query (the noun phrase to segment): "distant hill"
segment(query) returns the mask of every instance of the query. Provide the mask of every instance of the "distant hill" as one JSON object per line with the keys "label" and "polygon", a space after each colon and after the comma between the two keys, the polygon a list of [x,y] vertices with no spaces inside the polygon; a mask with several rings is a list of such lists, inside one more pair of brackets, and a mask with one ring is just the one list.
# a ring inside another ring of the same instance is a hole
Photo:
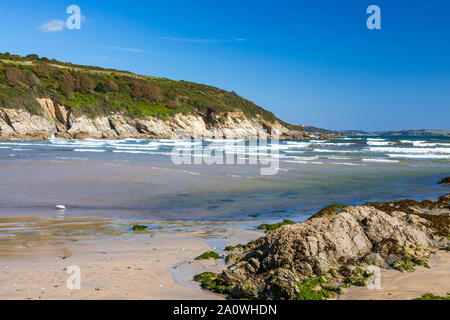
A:
{"label": "distant hill", "polygon": [[330,130],[309,126],[304,126],[303,128],[306,132],[311,133],[318,133],[332,135],[358,136],[395,136],[418,137],[450,137],[450,131],[446,130],[429,130],[425,129],[417,130],[407,130],[385,131],[380,131],[374,132],[370,131],[348,130],[336,131],[338,130]]}

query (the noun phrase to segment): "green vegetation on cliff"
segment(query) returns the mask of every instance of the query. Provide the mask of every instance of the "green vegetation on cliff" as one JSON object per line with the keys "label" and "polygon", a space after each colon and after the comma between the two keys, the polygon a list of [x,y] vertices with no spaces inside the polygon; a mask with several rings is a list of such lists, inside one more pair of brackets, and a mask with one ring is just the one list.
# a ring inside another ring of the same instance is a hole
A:
{"label": "green vegetation on cliff", "polygon": [[49,97],[62,104],[70,107],[75,115],[85,114],[91,117],[119,112],[135,117],[141,117],[147,115],[165,119],[177,113],[187,114],[192,113],[200,114],[207,117],[214,112],[226,114],[230,112],[241,112],[246,116],[252,118],[259,116],[270,123],[277,120],[272,113],[239,96],[234,92],[229,92],[211,86],[184,81],[176,81],[167,79],[137,75],[129,72],[96,67],[75,65],[45,58],[40,58],[34,54],[24,57],[5,53],[0,55],[0,107],[9,108],[24,108],[35,114],[41,113],[41,108],[35,98],[42,97]]}

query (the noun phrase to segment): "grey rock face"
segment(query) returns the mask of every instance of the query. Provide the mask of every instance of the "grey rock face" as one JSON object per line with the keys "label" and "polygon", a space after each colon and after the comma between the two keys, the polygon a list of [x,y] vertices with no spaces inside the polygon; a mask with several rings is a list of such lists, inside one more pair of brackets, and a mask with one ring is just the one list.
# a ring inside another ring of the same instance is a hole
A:
{"label": "grey rock face", "polygon": [[252,138],[263,137],[267,135],[267,131],[284,139],[313,138],[304,131],[294,131],[287,128],[277,122],[269,124],[260,118],[249,119],[241,112],[232,112],[223,117],[215,116],[210,119],[205,119],[202,115],[194,114],[177,114],[166,120],[148,116],[139,119],[131,118],[121,114],[116,114],[91,118],[85,115],[75,116],[68,107],[63,106],[49,98],[38,98],[37,100],[42,110],[42,115],[32,115],[26,110],[0,108],[0,139],[20,138],[31,139],[47,139],[53,135],[63,138],[75,138],[79,139],[94,138],[99,139],[103,138],[112,139],[137,138],[171,138],[176,137],[191,138]]}
{"label": "grey rock face", "polygon": [[314,218],[302,223],[284,226],[249,244],[246,249],[237,259],[235,264],[219,275],[216,280],[219,284],[233,288],[233,295],[238,297],[259,298],[273,298],[296,299],[300,282],[307,278],[326,274],[334,270],[339,270],[345,275],[352,276],[357,268],[372,265],[387,267],[387,259],[394,257],[405,257],[426,260],[431,252],[437,248],[436,242],[432,240],[434,231],[430,227],[428,221],[417,216],[413,218],[401,212],[389,214],[369,206],[346,207],[340,213],[323,217]]}

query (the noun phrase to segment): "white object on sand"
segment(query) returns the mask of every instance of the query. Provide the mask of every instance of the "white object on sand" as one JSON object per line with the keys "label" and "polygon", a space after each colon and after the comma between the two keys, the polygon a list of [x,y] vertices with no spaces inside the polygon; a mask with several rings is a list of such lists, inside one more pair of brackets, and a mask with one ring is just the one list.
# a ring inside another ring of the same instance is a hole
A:
{"label": "white object on sand", "polygon": [[63,205],[56,205],[56,208],[59,210],[64,210],[67,208]]}

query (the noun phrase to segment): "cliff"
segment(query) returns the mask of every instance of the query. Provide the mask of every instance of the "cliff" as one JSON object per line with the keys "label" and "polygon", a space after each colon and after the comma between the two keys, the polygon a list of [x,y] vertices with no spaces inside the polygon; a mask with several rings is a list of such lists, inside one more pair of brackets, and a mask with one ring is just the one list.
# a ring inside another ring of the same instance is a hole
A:
{"label": "cliff", "polygon": [[98,116],[92,118],[87,115],[74,115],[70,108],[62,105],[49,98],[36,98],[42,110],[42,114],[35,115],[26,110],[16,109],[0,108],[0,139],[6,140],[14,138],[39,140],[53,137],[71,139],[85,139],[89,138],[102,139],[120,139],[131,138],[154,139],[166,139],[178,137],[183,138],[253,138],[265,136],[266,132],[279,135],[280,139],[308,139],[312,137],[304,132],[287,128],[277,121],[269,123],[257,116],[253,118],[248,118],[241,112],[230,113],[226,115],[213,113],[207,118],[201,114],[186,114],[178,113],[167,119],[162,119],[150,116],[132,117],[122,113],[116,113]]}
{"label": "cliff", "polygon": [[25,139],[47,139],[53,136],[70,139],[101,138],[113,139],[132,138],[171,138],[175,136],[186,137],[227,138],[255,138],[259,136],[276,135],[283,139],[309,139],[321,136],[307,133],[301,127],[290,125],[278,119],[270,112],[239,96],[235,93],[196,83],[137,75],[129,72],[95,67],[75,65],[32,55],[22,57],[6,53],[0,55],[0,139],[20,138]]}

